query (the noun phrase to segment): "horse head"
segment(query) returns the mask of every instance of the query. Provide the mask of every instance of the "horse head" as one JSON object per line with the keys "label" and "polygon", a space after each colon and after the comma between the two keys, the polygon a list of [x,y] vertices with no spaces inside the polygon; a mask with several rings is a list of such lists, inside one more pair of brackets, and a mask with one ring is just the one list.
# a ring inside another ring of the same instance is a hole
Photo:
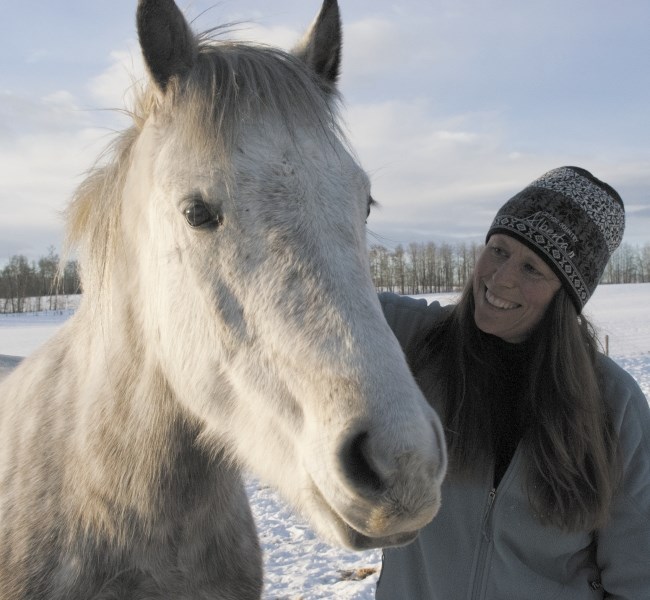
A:
{"label": "horse head", "polygon": [[108,289],[128,303],[133,324],[181,405],[202,423],[201,441],[270,482],[327,538],[358,549],[406,543],[436,514],[446,463],[445,444],[440,420],[424,399],[385,320],[370,277],[364,226],[372,202],[369,181],[339,127],[336,84],[341,56],[341,27],[337,2],[326,0],[316,21],[292,53],[263,46],[207,39],[194,34],[172,0],[140,0],[137,19],[140,42],[150,77],[149,89],[141,99],[142,118],[122,153],[126,166],[113,184],[121,188],[113,217],[118,235],[112,240],[88,240],[86,256],[97,254],[97,243],[113,247],[111,260],[103,259],[101,268],[85,266],[87,294],[101,296]]}

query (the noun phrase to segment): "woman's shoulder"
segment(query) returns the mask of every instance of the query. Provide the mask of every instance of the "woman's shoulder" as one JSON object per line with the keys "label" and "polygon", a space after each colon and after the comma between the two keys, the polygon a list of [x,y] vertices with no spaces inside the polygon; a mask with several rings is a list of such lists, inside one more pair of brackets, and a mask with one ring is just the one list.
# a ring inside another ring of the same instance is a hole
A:
{"label": "woman's shoulder", "polygon": [[601,376],[605,400],[609,408],[624,456],[637,454],[639,450],[643,449],[641,454],[645,456],[646,466],[650,477],[650,406],[644,393],[634,378],[624,369],[610,358],[605,356],[600,356],[598,366]]}
{"label": "woman's shoulder", "polygon": [[429,303],[423,298],[414,298],[393,293],[385,292],[378,295],[386,320],[405,350],[413,340],[417,339],[422,332],[429,329],[436,323],[443,319],[453,308],[449,305],[443,306],[437,300]]}
{"label": "woman's shoulder", "polygon": [[647,412],[650,417],[650,407],[644,394],[636,380],[622,367],[609,357],[604,355],[599,355],[597,365],[604,387],[604,395],[606,400],[610,406],[615,412],[619,412],[628,408],[631,404],[643,412]]}
{"label": "woman's shoulder", "polygon": [[439,301],[428,302],[426,298],[417,298],[405,296],[390,292],[381,292],[378,296],[386,317],[405,318],[411,318],[418,317],[427,319],[433,322],[442,318],[448,311],[452,307],[441,305]]}
{"label": "woman's shoulder", "polygon": [[650,554],[650,408],[643,391],[631,375],[611,359],[601,355],[599,362],[606,400],[611,412],[618,439],[621,480],[618,486],[612,509],[612,520],[598,532],[598,552],[601,563],[606,566],[602,573],[603,585],[615,597],[638,598],[646,595],[650,581],[647,575],[647,558]]}

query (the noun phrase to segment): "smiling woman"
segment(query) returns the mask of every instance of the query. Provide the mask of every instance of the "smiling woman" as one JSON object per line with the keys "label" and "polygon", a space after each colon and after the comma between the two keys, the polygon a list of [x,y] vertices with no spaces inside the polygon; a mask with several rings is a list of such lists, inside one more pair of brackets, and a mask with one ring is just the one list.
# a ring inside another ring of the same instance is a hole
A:
{"label": "smiling woman", "polygon": [[449,447],[450,471],[444,485],[441,512],[411,546],[385,550],[377,600],[464,600],[471,598],[522,600],[591,600],[609,597],[632,600],[647,596],[650,583],[650,410],[641,390],[626,372],[598,352],[593,330],[581,312],[596,287],[610,255],[619,244],[623,234],[624,208],[618,193],[583,169],[565,166],[543,175],[506,203],[497,214],[487,234],[487,242],[459,304],[447,310],[438,305],[386,295],[382,298],[386,317],[399,338],[425,395],[443,417]]}
{"label": "smiling woman", "polygon": [[522,243],[508,236],[501,234],[495,234],[490,238],[475,267],[473,279],[473,292],[475,307],[474,317],[477,327],[484,332],[494,335],[510,343],[518,343],[524,341],[541,320],[554,296],[561,286],[559,279],[548,265],[535,253]]}

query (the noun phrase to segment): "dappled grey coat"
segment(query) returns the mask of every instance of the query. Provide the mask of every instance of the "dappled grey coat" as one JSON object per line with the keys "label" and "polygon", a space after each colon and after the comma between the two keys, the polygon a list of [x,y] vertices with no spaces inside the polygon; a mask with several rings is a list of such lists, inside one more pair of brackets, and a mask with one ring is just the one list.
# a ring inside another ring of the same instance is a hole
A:
{"label": "dappled grey coat", "polygon": [[[477,466],[472,477],[449,476],[443,486],[441,511],[410,546],[384,551],[384,563],[376,594],[378,600],[597,600],[605,598],[620,600],[650,599],[650,410],[646,399],[633,378],[604,355],[599,362],[606,382],[605,397],[611,408],[620,441],[624,472],[622,483],[615,498],[609,525],[596,532],[567,533],[556,527],[542,525],[531,512],[524,483],[528,460],[520,445],[497,489],[493,491],[493,464],[490,459]],[[437,302],[427,307],[426,302],[386,294],[381,297],[386,317],[408,355],[420,330],[441,317],[443,310]],[[435,382],[424,373],[416,373],[427,397],[435,404]]]}

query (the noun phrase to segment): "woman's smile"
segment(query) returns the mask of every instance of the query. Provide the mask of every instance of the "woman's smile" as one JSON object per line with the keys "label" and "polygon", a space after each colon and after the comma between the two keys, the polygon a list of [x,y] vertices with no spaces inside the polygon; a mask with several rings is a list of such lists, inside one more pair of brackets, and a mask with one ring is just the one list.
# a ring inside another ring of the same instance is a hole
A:
{"label": "woman's smile", "polygon": [[480,255],[474,270],[473,291],[475,306],[474,316],[477,327],[484,332],[497,336],[507,342],[516,343],[524,341],[539,322],[556,293],[560,289],[561,283],[551,268],[534,252],[525,245],[512,237],[501,234],[494,234]]}
{"label": "woman's smile", "polygon": [[492,306],[498,309],[505,310],[511,310],[520,307],[521,305],[516,303],[510,302],[499,297],[494,294],[486,287],[485,297],[488,303]]}

